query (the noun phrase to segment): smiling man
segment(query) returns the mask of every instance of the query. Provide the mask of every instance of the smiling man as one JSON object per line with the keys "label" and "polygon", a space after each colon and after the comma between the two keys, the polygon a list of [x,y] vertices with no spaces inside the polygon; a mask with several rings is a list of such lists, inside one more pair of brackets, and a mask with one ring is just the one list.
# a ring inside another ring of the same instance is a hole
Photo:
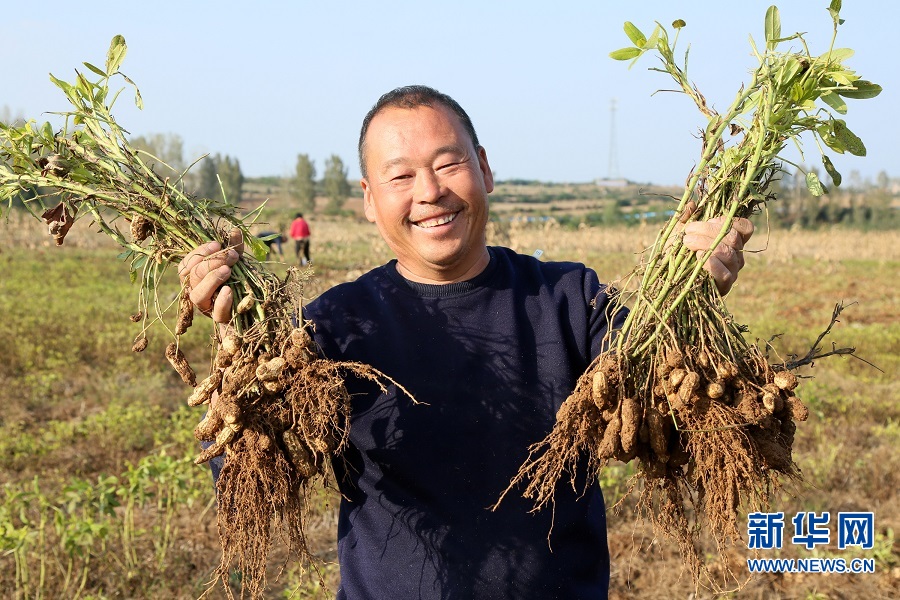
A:
{"label": "smiling man", "polygon": [[[338,599],[412,600],[435,599],[597,600],[608,596],[609,568],[604,500],[596,482],[583,493],[563,485],[557,492],[554,509],[532,514],[530,501],[511,495],[494,511],[490,510],[527,456],[529,446],[543,439],[552,429],[558,408],[624,315],[614,313],[595,272],[578,262],[543,262],[507,248],[486,246],[485,230],[493,178],[486,154],[466,113],[452,98],[424,86],[409,86],[385,94],[365,117],[359,141],[365,211],[397,258],[351,282],[334,287],[306,306],[304,316],[313,322],[319,351],[329,359],[369,363],[408,389],[418,400],[417,405],[392,386],[384,392],[371,382],[351,380],[346,383],[353,398],[349,447],[333,466],[342,495],[338,529],[341,582]],[[229,321],[231,299],[225,287],[213,303],[213,292],[226,280],[239,254],[232,252],[208,259],[220,247],[212,242],[186,256],[180,271],[190,278],[196,305],[222,323]],[[707,267],[724,293],[743,264],[741,250],[753,227],[741,222],[719,247]],[[685,243],[699,251],[709,247],[720,226],[693,222],[686,227]]]}
{"label": "smiling man", "polygon": [[489,261],[485,238],[485,229],[488,217],[487,195],[493,190],[493,178],[484,148],[474,142],[462,119],[443,103],[416,106],[392,105],[384,99],[386,106],[365,121],[360,143],[361,165],[365,212],[368,220],[376,224],[382,236],[398,258],[398,270],[407,279],[424,283],[447,283],[469,279],[483,271]]}

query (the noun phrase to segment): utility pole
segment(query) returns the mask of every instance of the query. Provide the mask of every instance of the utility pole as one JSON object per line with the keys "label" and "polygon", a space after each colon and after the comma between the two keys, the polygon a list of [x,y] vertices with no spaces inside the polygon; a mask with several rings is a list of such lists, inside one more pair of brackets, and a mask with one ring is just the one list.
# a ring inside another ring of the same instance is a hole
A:
{"label": "utility pole", "polygon": [[617,151],[615,120],[616,106],[616,99],[612,98],[610,107],[609,147],[607,179],[616,179],[620,178]]}

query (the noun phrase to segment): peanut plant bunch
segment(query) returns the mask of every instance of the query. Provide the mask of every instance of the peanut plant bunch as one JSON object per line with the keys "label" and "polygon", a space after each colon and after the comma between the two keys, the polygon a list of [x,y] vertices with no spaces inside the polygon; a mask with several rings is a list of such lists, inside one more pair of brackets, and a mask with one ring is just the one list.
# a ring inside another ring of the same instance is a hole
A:
{"label": "peanut plant bunch", "polygon": [[[872,98],[882,89],[858,76],[842,64],[853,52],[833,46],[840,21],[840,0],[834,0],[829,7],[834,29],[829,49],[821,55],[811,54],[801,33],[782,38],[778,7],[771,6],[765,16],[765,48],[751,44],[759,65],[724,114],[713,110],[687,76],[687,53],[683,68],[675,63],[675,45],[684,21],[674,21],[675,39],[659,23],[649,38],[630,22],[624,28],[633,46],[610,53],[613,59],[634,61],[647,53],[657,53],[663,67],[651,69],[669,74],[709,121],[701,133],[701,157],[689,176],[675,212],[627,280],[630,284],[612,293],[616,306],[631,309],[622,327],[607,337],[607,350],[593,362],[557,414],[557,423],[549,436],[535,446],[508,489],[526,482],[524,495],[535,501],[536,510],[553,501],[554,488],[567,471],[574,486],[576,466],[584,460],[596,476],[610,460],[639,461],[638,477],[643,483],[637,509],[661,532],[675,539],[695,582],[722,589],[709,575],[697,547],[699,531],[705,523],[724,559],[724,550],[742,538],[737,523],[742,507],[766,505],[779,476],[801,477],[791,455],[797,421],[805,420],[809,412],[794,393],[798,380],[791,370],[824,355],[811,351],[803,360],[770,364],[767,351],[744,339],[747,328],[736,323],[703,265],[739,217],[750,217],[776,198],[770,186],[783,170],[782,150],[805,133],[814,136],[825,168],[837,186],[841,179],[824,149],[863,156],[866,147],[835,114],[846,114],[845,98]],[[683,245],[679,226],[689,214],[692,219],[723,217],[721,230],[710,250],[699,256]],[[806,174],[807,189],[816,197],[828,192],[812,171]],[[787,41],[799,44],[800,50],[779,51]],[[726,579],[737,581],[725,565]],[[852,354],[853,348],[830,353]]]}
{"label": "peanut plant bunch", "polygon": [[[305,542],[306,489],[315,482],[326,486],[330,458],[338,454],[346,442],[350,400],[343,382],[349,373],[383,383],[388,380],[364,364],[333,362],[319,358],[300,314],[303,287],[311,273],[291,268],[282,280],[265,267],[266,245],[248,232],[255,212],[241,218],[235,206],[224,199],[197,198],[185,192],[183,182],[186,171],[171,178],[158,175],[154,165],[163,161],[130,146],[126,132],[115,120],[111,109],[122,90],[111,94],[110,81],[119,76],[134,89],[136,105],[143,107],[137,86],[119,70],[127,49],[124,38],[116,35],[111,42],[103,69],[86,62],[72,84],[50,76],[71,104],[61,129],[31,121],[19,125],[0,123],[0,203],[21,202],[35,216],[45,220],[58,246],[62,244],[75,219],[86,218],[125,249],[119,257],[129,262],[132,281],[139,281],[138,310],[130,319],[142,325],[131,349],[140,353],[147,347],[150,327],[158,324],[172,339],[164,354],[192,391],[187,403],[193,406],[207,405],[207,413],[193,433],[209,446],[195,460],[199,464],[225,453],[224,466],[218,481],[218,527],[224,555],[208,590],[220,579],[226,591],[230,568],[234,562],[242,574],[242,589],[256,598],[265,590],[265,568],[273,530],[285,536],[292,556],[305,561],[312,559]],[[199,245],[217,239],[225,249],[237,239],[251,250],[233,267],[230,281],[235,300],[229,333],[219,341],[208,375],[200,383],[178,344],[192,322],[194,310],[189,287],[183,285],[178,300],[167,305],[157,295],[157,286],[167,270]],[[176,303],[177,317],[173,331],[163,318]],[[218,402],[209,407],[213,394],[218,394]]]}

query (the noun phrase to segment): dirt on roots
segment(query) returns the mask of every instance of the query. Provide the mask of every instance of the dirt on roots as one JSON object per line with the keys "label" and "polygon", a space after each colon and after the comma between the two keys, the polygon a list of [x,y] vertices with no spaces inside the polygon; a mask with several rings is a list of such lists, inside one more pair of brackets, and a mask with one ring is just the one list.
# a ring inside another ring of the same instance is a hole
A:
{"label": "dirt on roots", "polygon": [[[552,504],[556,487],[567,472],[573,485],[577,466],[586,459],[590,473],[597,477],[610,460],[638,461],[638,472],[630,486],[630,493],[638,493],[637,511],[652,524],[655,531],[675,541],[695,584],[721,591],[721,586],[711,578],[698,548],[701,529],[708,530],[723,557],[741,538],[738,523],[741,507],[765,507],[782,477],[800,478],[791,454],[797,421],[806,419],[808,411],[794,394],[798,379],[790,372],[771,367],[755,345],[733,362],[714,358],[703,349],[691,348],[660,348],[649,365],[634,365],[610,351],[601,355],[579,380],[574,391],[561,406],[554,429],[546,439],[530,448],[530,455],[504,494],[523,483],[525,496],[534,500],[536,509]],[[738,582],[725,564],[726,581]]]}

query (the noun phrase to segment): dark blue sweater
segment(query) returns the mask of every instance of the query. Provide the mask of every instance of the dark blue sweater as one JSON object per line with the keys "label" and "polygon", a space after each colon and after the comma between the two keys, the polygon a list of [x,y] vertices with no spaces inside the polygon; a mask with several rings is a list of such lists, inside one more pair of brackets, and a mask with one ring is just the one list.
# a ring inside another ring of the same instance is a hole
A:
{"label": "dark blue sweater", "polygon": [[490,510],[526,458],[529,446],[543,439],[553,427],[556,412],[601,346],[608,324],[610,303],[594,272],[578,263],[544,263],[504,248],[491,248],[491,263],[483,273],[468,282],[437,286],[411,283],[398,274],[395,260],[351,282],[333,287],[307,306],[304,315],[315,323],[315,339],[328,359],[366,362],[394,379],[415,395],[418,405],[392,387],[386,395],[371,384],[351,380],[347,385],[353,397],[349,450],[334,466],[343,496],[338,527],[341,586],[338,597],[350,600],[489,599],[606,599],[609,568],[604,502],[598,485],[590,485],[586,494],[562,484],[557,491],[555,508],[532,513],[533,504],[515,492],[506,497],[496,512]]}

